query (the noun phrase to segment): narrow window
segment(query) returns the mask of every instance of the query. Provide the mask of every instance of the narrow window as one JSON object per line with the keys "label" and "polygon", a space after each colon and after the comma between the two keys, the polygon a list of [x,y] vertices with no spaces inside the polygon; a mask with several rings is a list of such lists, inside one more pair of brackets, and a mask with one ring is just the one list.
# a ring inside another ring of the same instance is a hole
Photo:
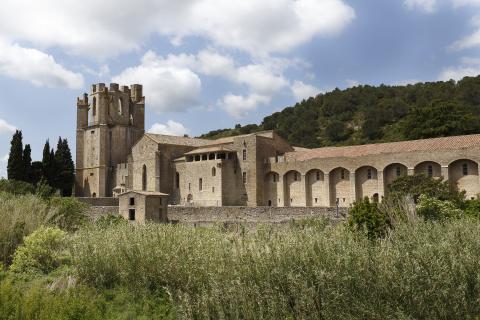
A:
{"label": "narrow window", "polygon": [[189,183],[188,185],[188,189],[190,192],[191,188],[191,183]]}
{"label": "narrow window", "polygon": [[96,116],[96,108],[97,110],[96,101],[96,97],[93,97],[92,108],[92,112],[93,116]]}
{"label": "narrow window", "polygon": [[118,103],[118,114],[121,116],[123,113],[123,103],[121,98],[119,98]]}
{"label": "narrow window", "polygon": [[315,198],[315,203],[318,203],[318,198]]}
{"label": "narrow window", "polygon": [[129,203],[130,203],[130,207],[131,206],[135,205],[135,198],[133,197],[131,197]]}
{"label": "narrow window", "polygon": [[142,174],[142,190],[145,191],[147,190],[147,170],[146,165],[143,165]]}
{"label": "narrow window", "polygon": [[345,202],[345,200],[347,199],[343,198],[343,202]]}
{"label": "narrow window", "polygon": [[320,179],[320,171],[317,171],[316,174],[316,180],[319,181]]}
{"label": "narrow window", "polygon": [[468,164],[466,163],[465,162],[462,166],[463,175],[468,175]]}
{"label": "narrow window", "polygon": [[246,161],[247,159],[247,150],[245,149],[243,149],[243,152],[242,157],[243,161]]}
{"label": "narrow window", "polygon": [[293,198],[291,198],[290,201],[290,203],[293,203]]}
{"label": "narrow window", "polygon": [[212,193],[215,193],[215,187],[212,187]]}
{"label": "narrow window", "polygon": [[429,178],[430,177],[434,176],[433,175],[433,167],[432,165],[428,165],[427,170]]}
{"label": "narrow window", "polygon": [[268,206],[272,206],[272,201],[270,200],[268,200]]}
{"label": "narrow window", "polygon": [[243,177],[243,183],[246,184],[247,180],[247,173],[245,172],[244,171],[242,175]]}
{"label": "narrow window", "polygon": [[179,172],[176,172],[176,176],[175,183],[177,189],[179,189],[179,182],[180,178],[179,176]]}
{"label": "narrow window", "polygon": [[95,191],[92,195],[93,198],[96,198],[96,194]]}
{"label": "narrow window", "polygon": [[199,190],[201,191],[203,188],[203,180],[201,177],[199,180]]}
{"label": "narrow window", "polygon": [[400,166],[397,166],[396,169],[396,174],[398,178],[401,174],[401,170]]}
{"label": "narrow window", "polygon": [[214,166],[211,171],[211,173],[213,177],[216,176],[216,169]]}
{"label": "narrow window", "polygon": [[370,179],[368,180],[372,179],[372,171],[369,167],[369,169],[367,169],[367,179]]}
{"label": "narrow window", "polygon": [[135,219],[135,209],[129,209],[129,220],[134,221]]}
{"label": "narrow window", "polygon": [[205,155],[202,155],[202,161],[204,161],[208,159],[207,154],[203,154]]}
{"label": "narrow window", "polygon": [[345,179],[345,172],[343,168],[341,171],[341,178],[342,180]]}

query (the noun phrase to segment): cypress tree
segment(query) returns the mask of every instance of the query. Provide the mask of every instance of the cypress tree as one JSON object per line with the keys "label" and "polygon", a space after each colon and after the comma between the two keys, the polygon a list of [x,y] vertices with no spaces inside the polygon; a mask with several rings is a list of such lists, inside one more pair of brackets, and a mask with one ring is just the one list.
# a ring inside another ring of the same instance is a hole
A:
{"label": "cypress tree", "polygon": [[74,180],[74,166],[71,153],[68,144],[67,140],[59,138],[55,155],[56,172],[55,187],[60,190],[61,196],[71,196],[72,192],[72,188]]}
{"label": "cypress tree", "polygon": [[21,181],[24,180],[24,172],[23,155],[23,151],[22,132],[17,129],[12,138],[10,152],[8,160],[7,169],[8,180],[17,180]]}
{"label": "cypress tree", "polygon": [[31,183],[35,185],[36,185],[39,183],[43,176],[43,166],[41,161],[33,161],[31,167]]}
{"label": "cypress tree", "polygon": [[49,185],[53,187],[55,186],[55,167],[54,154],[53,149],[50,149],[50,146],[48,138],[45,144],[43,150],[42,165],[43,177],[44,179],[48,184]]}
{"label": "cypress tree", "polygon": [[31,148],[29,144],[26,144],[24,149],[23,151],[23,155],[24,175],[24,181],[29,182],[27,183],[32,183],[32,165],[31,152]]}

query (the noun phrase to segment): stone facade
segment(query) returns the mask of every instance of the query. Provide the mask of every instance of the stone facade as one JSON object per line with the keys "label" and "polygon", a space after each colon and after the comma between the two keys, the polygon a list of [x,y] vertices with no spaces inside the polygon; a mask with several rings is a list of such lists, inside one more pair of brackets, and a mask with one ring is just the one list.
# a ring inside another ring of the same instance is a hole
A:
{"label": "stone facade", "polygon": [[118,196],[119,200],[119,214],[125,219],[134,222],[143,223],[147,221],[152,221],[167,222],[167,213],[168,195],[156,192],[136,191],[128,191]]}
{"label": "stone facade", "polygon": [[[480,160],[480,135],[473,135],[355,146],[309,149],[292,147],[273,131],[269,131],[212,140],[151,134],[143,134],[144,99],[141,95],[141,86],[135,84],[131,90],[124,87],[118,92],[118,85],[111,83],[109,91],[101,84],[94,86],[91,96],[97,98],[97,109],[108,105],[111,110],[103,112],[100,118],[94,116],[91,125],[87,113],[93,106],[86,95],[78,101],[77,144],[77,177],[76,194],[82,196],[108,196],[131,190],[139,190],[169,194],[169,203],[189,207],[235,206],[256,207],[260,206],[287,207],[347,207],[356,200],[366,197],[379,201],[385,194],[388,185],[398,177],[420,173],[437,178],[442,177],[449,182],[452,188],[466,191],[467,198],[475,198],[480,192],[479,164]],[[116,114],[112,119],[105,116],[115,111],[118,96],[123,96],[124,104],[129,106],[130,122]]]}

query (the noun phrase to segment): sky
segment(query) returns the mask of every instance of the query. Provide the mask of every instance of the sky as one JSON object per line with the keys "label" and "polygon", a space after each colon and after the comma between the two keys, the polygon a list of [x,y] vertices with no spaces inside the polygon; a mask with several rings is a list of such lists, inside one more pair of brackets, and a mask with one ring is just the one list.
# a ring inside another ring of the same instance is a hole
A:
{"label": "sky", "polygon": [[264,117],[311,96],[337,88],[346,88],[362,84],[398,84],[455,79],[480,74],[480,0],[180,0],[176,1],[166,0],[3,0],[0,16],[0,177],[5,175],[11,136],[16,129],[22,130],[24,143],[31,143],[33,160],[40,160],[44,143],[48,138],[55,146],[59,136],[68,139],[73,155],[75,148],[76,98],[89,91],[92,83],[143,84],[146,101],[146,130],[153,133],[196,136],[219,128],[230,128],[237,124],[260,123]]}

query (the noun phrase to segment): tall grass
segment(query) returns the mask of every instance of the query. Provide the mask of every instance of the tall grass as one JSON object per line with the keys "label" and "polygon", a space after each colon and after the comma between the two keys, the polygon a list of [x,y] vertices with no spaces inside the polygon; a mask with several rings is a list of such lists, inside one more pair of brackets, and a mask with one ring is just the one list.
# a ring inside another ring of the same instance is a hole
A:
{"label": "tall grass", "polygon": [[41,199],[33,195],[26,195],[16,196],[5,193],[0,193],[0,262],[6,265],[10,263],[14,252],[18,245],[23,242],[23,237],[29,234],[42,225],[46,223],[52,217],[52,212],[48,205]]}
{"label": "tall grass", "polygon": [[119,225],[106,229],[91,229],[78,232],[70,243],[73,265],[80,281],[100,288],[127,287],[131,290],[148,289],[154,292],[163,291],[170,295],[181,318],[276,319],[294,318],[333,319],[471,319],[480,315],[480,222],[463,219],[442,224],[427,222],[397,224],[395,231],[382,240],[372,241],[362,234],[349,232],[342,225],[332,226],[309,224],[298,227],[277,229],[265,227],[249,233],[227,233],[213,229],[197,229],[181,226],[147,224],[143,226]]}

